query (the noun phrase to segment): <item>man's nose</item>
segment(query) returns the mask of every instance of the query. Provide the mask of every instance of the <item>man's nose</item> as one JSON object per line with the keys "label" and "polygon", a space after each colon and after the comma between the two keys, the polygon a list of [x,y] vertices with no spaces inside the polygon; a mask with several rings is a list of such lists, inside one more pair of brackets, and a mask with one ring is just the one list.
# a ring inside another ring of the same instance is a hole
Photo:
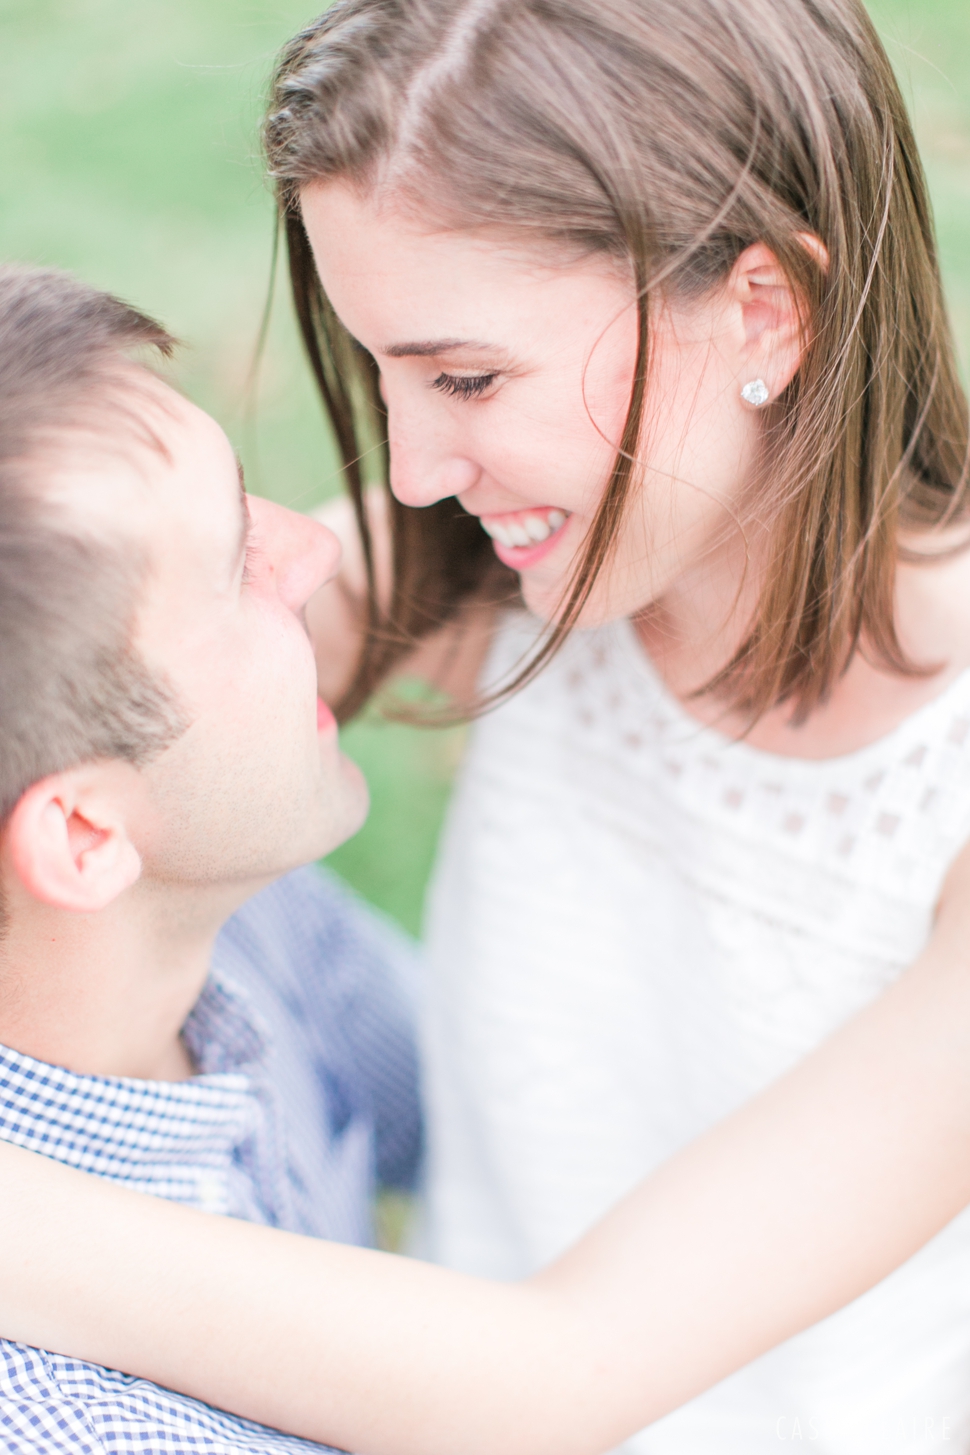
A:
{"label": "man's nose", "polygon": [[258,501],[251,497],[250,505],[258,515],[258,531],[275,576],[277,592],[282,602],[292,611],[299,612],[314,593],[335,575],[339,567],[341,555],[341,545],[336,535],[320,522],[264,499]]}

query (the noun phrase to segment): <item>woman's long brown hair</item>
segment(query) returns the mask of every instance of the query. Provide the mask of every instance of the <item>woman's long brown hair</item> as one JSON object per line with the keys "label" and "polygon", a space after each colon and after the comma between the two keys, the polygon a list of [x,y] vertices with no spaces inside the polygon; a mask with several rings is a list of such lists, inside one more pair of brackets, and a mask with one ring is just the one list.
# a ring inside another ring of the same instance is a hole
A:
{"label": "woman's long brown hair", "polygon": [[[626,425],[585,553],[556,620],[507,692],[533,677],[574,625],[609,554],[633,488],[649,412],[649,302],[666,290],[700,295],[724,278],[747,245],[764,241],[783,267],[808,319],[802,366],[789,388],[763,411],[763,452],[748,509],[770,528],[771,545],[759,601],[742,646],[710,686],[752,718],[784,701],[802,717],[825,698],[859,645],[892,671],[913,672],[895,635],[893,592],[900,526],[934,528],[963,519],[967,509],[968,417],[946,320],[925,183],[908,119],[890,63],[858,0],[340,0],[285,48],[275,77],[264,137],[288,244],[293,294],[308,354],[341,450],[370,574],[368,630],[356,680],[340,711],[355,712],[410,645],[484,595],[514,590],[478,523],[450,499],[418,511],[392,501],[393,593],[389,606],[377,600],[359,460],[384,437],[375,365],[348,340],[320,287],[299,212],[299,190],[311,182],[341,178],[365,188],[381,180],[431,224],[500,231],[548,253],[605,254],[627,263],[636,282],[640,352]],[[824,244],[827,267],[803,243],[806,232]]]}

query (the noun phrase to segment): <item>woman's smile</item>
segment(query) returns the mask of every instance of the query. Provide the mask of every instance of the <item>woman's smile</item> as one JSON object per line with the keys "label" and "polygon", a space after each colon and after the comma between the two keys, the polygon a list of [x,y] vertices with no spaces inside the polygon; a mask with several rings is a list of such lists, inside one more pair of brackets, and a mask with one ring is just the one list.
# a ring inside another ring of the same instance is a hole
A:
{"label": "woman's smile", "polygon": [[503,563],[517,570],[526,570],[546,558],[559,543],[572,513],[559,508],[546,506],[496,514],[484,514],[479,516],[483,528],[493,541],[496,554]]}

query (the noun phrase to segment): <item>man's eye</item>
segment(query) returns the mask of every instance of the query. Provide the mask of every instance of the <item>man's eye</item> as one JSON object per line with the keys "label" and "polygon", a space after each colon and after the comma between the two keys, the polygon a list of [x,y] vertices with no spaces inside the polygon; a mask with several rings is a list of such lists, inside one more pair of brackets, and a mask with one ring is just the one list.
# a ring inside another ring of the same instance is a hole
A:
{"label": "man's eye", "polygon": [[461,399],[470,399],[478,397],[485,392],[498,376],[494,373],[472,376],[459,376],[442,373],[432,383],[432,387],[447,395]]}

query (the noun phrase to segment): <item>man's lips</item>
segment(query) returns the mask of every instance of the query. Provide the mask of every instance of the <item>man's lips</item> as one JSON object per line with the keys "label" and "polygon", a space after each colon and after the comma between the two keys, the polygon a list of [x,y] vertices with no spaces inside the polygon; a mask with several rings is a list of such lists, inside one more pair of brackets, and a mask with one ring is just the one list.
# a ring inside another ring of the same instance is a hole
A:
{"label": "man's lips", "polygon": [[318,733],[327,732],[336,728],[336,719],[327,704],[318,695],[317,700],[317,727]]}

